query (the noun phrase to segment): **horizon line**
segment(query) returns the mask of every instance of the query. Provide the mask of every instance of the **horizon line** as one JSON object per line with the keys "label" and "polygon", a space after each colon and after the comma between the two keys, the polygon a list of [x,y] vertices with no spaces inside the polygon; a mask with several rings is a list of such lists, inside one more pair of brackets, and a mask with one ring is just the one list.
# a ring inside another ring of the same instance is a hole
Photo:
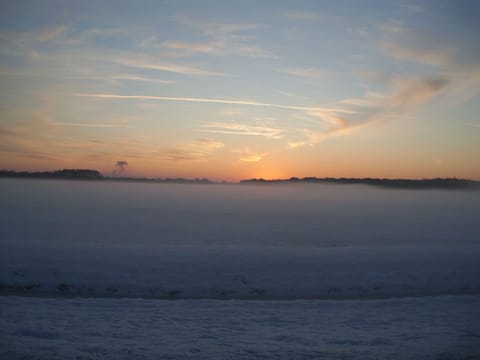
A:
{"label": "horizon line", "polygon": [[460,178],[455,176],[441,177],[424,177],[420,178],[416,177],[411,178],[401,177],[375,177],[370,176],[356,177],[339,176],[341,177],[324,176],[320,177],[316,176],[305,176],[301,177],[293,176],[281,178],[266,178],[258,177],[244,178],[236,180],[212,180],[206,176],[190,177],[171,176],[163,177],[133,176],[113,174],[104,175],[103,173],[95,169],[75,168],[62,168],[64,169],[35,171],[0,169],[0,177],[9,177],[7,175],[25,175],[52,175],[67,171],[72,171],[97,172],[104,180],[137,180],[158,181],[173,180],[198,182],[221,183],[227,183],[262,182],[305,182],[317,180],[323,181],[327,180],[336,181],[342,180],[359,181],[366,181],[370,180],[377,181],[416,181],[414,182],[439,180],[476,182],[480,183],[480,179],[468,178]]}

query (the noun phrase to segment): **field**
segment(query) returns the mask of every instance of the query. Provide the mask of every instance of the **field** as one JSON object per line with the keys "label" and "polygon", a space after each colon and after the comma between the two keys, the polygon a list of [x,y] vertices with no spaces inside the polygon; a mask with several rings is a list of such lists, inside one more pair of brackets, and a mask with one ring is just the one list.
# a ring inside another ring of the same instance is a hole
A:
{"label": "field", "polygon": [[0,354],[4,358],[34,359],[223,358],[404,358],[459,359],[480,357],[480,252],[479,235],[480,192],[465,190],[389,190],[360,185],[285,184],[279,185],[189,185],[2,179],[0,195],[0,281],[1,287]]}

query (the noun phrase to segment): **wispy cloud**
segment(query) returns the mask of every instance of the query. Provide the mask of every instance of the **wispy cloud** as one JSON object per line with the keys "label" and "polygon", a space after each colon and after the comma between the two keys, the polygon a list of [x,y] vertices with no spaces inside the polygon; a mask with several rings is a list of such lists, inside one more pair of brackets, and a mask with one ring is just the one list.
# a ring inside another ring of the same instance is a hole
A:
{"label": "wispy cloud", "polygon": [[233,117],[234,116],[243,116],[247,113],[246,112],[244,108],[233,108],[231,109],[224,109],[219,111],[218,114],[221,116]]}
{"label": "wispy cloud", "polygon": [[208,157],[216,150],[223,148],[224,144],[220,142],[209,139],[205,139],[201,138],[189,143],[181,144],[167,151],[166,155],[166,159],[172,161],[176,162],[191,161],[208,161]]}
{"label": "wispy cloud", "polygon": [[254,58],[276,58],[277,56],[272,52],[262,48],[257,45],[250,45],[243,42],[233,42],[226,39],[219,39],[203,43],[199,42],[167,41],[161,42],[160,47],[177,51],[176,56],[187,56],[195,54],[204,54],[218,56],[242,56]]}
{"label": "wispy cloud", "polygon": [[64,37],[65,34],[69,31],[69,27],[65,25],[61,25],[57,26],[51,26],[42,28],[27,32],[17,32],[9,31],[11,32],[3,31],[0,34],[0,38],[1,38],[20,47],[26,47],[31,45],[35,43],[43,43],[57,40]]}
{"label": "wispy cloud", "polygon": [[459,50],[455,44],[438,37],[434,35],[412,29],[404,26],[402,22],[397,20],[391,20],[389,22],[377,25],[380,30],[389,34],[386,39],[380,42],[380,51],[385,55],[396,59],[409,61],[439,68],[451,65],[458,61]]}
{"label": "wispy cloud", "polygon": [[[164,40],[160,40],[159,36],[155,35],[141,41],[141,47],[160,48],[166,50],[166,55],[177,57],[185,57],[199,54],[215,56],[238,56],[256,58],[276,58],[277,56],[271,51],[254,42],[255,37],[251,34],[257,30],[267,28],[265,24],[245,23],[203,22],[195,20],[187,16],[178,16],[174,18],[182,25],[194,30],[196,35],[201,34],[205,39],[205,41],[189,41],[173,39]],[[243,34],[247,31],[248,35]]]}
{"label": "wispy cloud", "polygon": [[299,129],[300,136],[287,142],[288,147],[292,149],[307,146],[312,146],[330,138],[341,136],[345,136],[375,123],[379,119],[368,116],[364,119],[357,121],[351,121],[333,114],[327,117],[322,114],[317,114],[319,118],[326,122],[328,124],[327,129],[320,130],[316,129]]}
{"label": "wispy cloud", "polygon": [[250,155],[246,155],[240,158],[239,160],[243,162],[258,162],[262,160],[265,156],[267,154],[252,154]]}
{"label": "wispy cloud", "polygon": [[[301,130],[270,126],[251,124],[247,124],[243,122],[210,122],[204,123],[199,131],[209,133],[238,135],[249,136],[259,136],[272,139],[285,139],[290,147],[308,145],[312,145],[333,136],[350,133],[354,129],[364,126],[361,120],[347,120],[346,116],[355,115],[358,117],[362,115],[359,111],[350,109],[344,105],[330,108],[323,107],[287,105],[270,103],[265,103],[252,100],[173,97],[150,96],[140,95],[127,95],[107,94],[87,93],[75,95],[103,99],[148,100],[203,103],[212,103],[258,107],[276,108],[290,110],[295,110],[307,114],[311,117],[319,119],[320,124],[326,124],[326,131],[323,125],[320,130],[305,129]],[[169,152],[169,158],[179,160],[202,158],[198,156],[198,152],[192,151],[189,148],[175,149]],[[296,134],[294,140],[292,140],[292,134]]]}
{"label": "wispy cloud", "polygon": [[444,78],[439,77],[435,78],[417,78],[411,79],[399,78],[393,80],[393,93],[389,100],[390,106],[396,109],[408,109],[412,107],[417,107],[427,102],[442,91],[448,85],[448,81]]}
{"label": "wispy cloud", "polygon": [[248,147],[244,147],[246,148],[236,150],[232,150],[233,153],[238,154],[240,155],[239,160],[240,162],[251,163],[255,163],[260,161],[267,156],[268,156],[268,153],[264,152],[261,153],[254,151]]}
{"label": "wispy cloud", "polygon": [[436,73],[435,77],[440,78],[448,82],[448,87],[445,89],[448,94],[449,103],[460,103],[469,99],[479,93],[480,85],[480,67],[475,59],[470,52],[470,49],[461,51],[456,44],[438,39],[423,33],[408,30],[403,34],[390,39],[382,43],[380,48],[384,55],[400,60],[408,61],[413,63],[425,65],[430,67],[430,71]]}
{"label": "wispy cloud", "polygon": [[[251,100],[173,97],[150,96],[140,95],[127,95],[86,93],[88,94],[76,94],[82,96],[103,99],[148,100],[225,104],[258,107],[267,107],[300,111],[320,120],[320,122],[327,125],[325,129],[318,130],[312,129],[295,130],[297,140],[292,140],[292,131],[285,128],[242,123],[238,122],[210,122],[204,123],[199,131],[209,133],[226,134],[246,136],[259,136],[272,139],[285,139],[290,147],[295,147],[307,145],[312,145],[330,137],[348,134],[354,130],[363,127],[372,120],[358,111],[342,106],[332,108],[316,107],[311,107],[266,103]],[[192,143],[169,151],[169,159],[177,161],[186,160],[199,160],[204,159],[202,151],[193,150]],[[417,93],[408,96],[408,89],[403,92],[399,92],[395,98],[399,105],[421,99],[421,95]],[[356,120],[346,119],[350,115],[356,115]],[[440,85],[433,82],[430,86]]]}
{"label": "wispy cloud", "polygon": [[148,95],[126,95],[112,94],[90,93],[77,93],[75,96],[96,98],[101,99],[114,99],[137,100],[154,100],[163,101],[186,102],[209,103],[229,104],[236,105],[241,105],[257,107],[267,107],[285,109],[311,111],[309,110],[329,112],[350,113],[356,113],[352,110],[339,108],[315,107],[307,106],[287,105],[271,103],[260,102],[253,100],[224,99],[210,98],[177,97],[152,96]]}
{"label": "wispy cloud", "polygon": [[413,77],[395,77],[390,80],[390,89],[388,93],[367,92],[364,96],[357,98],[350,98],[339,101],[339,103],[351,106],[356,107],[360,113],[363,111],[357,108],[369,109],[370,112],[382,113],[388,111],[404,112],[404,110],[412,110],[426,103],[441,92],[447,87],[448,83],[447,79],[440,77],[421,78]]}
{"label": "wispy cloud", "polygon": [[175,41],[164,41],[159,44],[160,48],[161,47],[169,49],[179,50],[187,54],[199,53],[212,54],[218,53],[221,49],[225,47],[224,41],[215,41],[204,43],[193,42]]}
{"label": "wispy cloud", "polygon": [[405,9],[410,12],[415,13],[421,13],[425,12],[425,7],[419,4],[413,4],[405,3],[403,4],[398,4],[398,6]]}
{"label": "wispy cloud", "polygon": [[301,78],[307,80],[323,78],[332,75],[332,71],[331,70],[316,68],[297,68],[293,69],[283,69],[278,71]]}
{"label": "wispy cloud", "polygon": [[63,25],[61,26],[56,26],[44,28],[36,32],[28,34],[31,38],[37,41],[42,42],[46,42],[51,41],[57,39],[64,34],[65,34],[68,29],[68,27]]}
{"label": "wispy cloud", "polygon": [[428,102],[443,91],[448,84],[448,81],[442,78],[410,78],[398,77],[392,79],[390,83],[390,90],[385,94],[380,94],[371,92],[367,92],[364,97],[340,100],[339,104],[355,108],[357,112],[354,114],[341,114],[337,112],[312,111],[308,111],[307,114],[322,121],[325,126],[321,129],[317,128],[302,129],[301,136],[293,140],[288,140],[288,147],[293,148],[308,145],[313,145],[333,137],[344,136],[369,126],[378,122],[400,117],[414,111]]}
{"label": "wispy cloud", "polygon": [[223,73],[215,71],[192,66],[173,63],[159,62],[151,60],[144,58],[131,58],[117,59],[113,61],[117,63],[129,67],[154,70],[174,73],[186,75],[201,76],[228,76],[228,74]]}
{"label": "wispy cloud", "polygon": [[[86,93],[76,95],[101,99],[147,100],[201,103],[214,103],[241,106],[260,107],[293,110],[312,119],[317,119],[317,124],[313,120],[308,128],[292,129],[278,126],[251,124],[240,121],[234,122],[210,122],[204,123],[199,131],[207,133],[227,134],[245,136],[259,136],[271,139],[282,139],[292,148],[308,145],[313,145],[332,137],[349,135],[378,121],[382,121],[407,114],[423,105],[442,92],[448,85],[448,79],[441,77],[418,78],[406,77],[395,77],[389,83],[390,90],[383,94],[368,92],[362,97],[347,99],[337,102],[338,106],[328,107],[304,106],[260,102],[255,100],[209,98],[175,97]],[[189,149],[177,150],[170,152],[170,158],[179,160],[201,158],[197,153]]]}
{"label": "wispy cloud", "polygon": [[11,56],[20,57],[31,59],[39,58],[42,56],[39,52],[32,49],[30,44],[25,44],[25,40],[24,42],[17,33],[0,32],[0,39],[2,43],[0,47],[0,54]]}
{"label": "wispy cloud", "polygon": [[118,158],[139,159],[155,161],[164,159],[159,154],[154,151],[155,147],[149,142],[147,137],[137,135],[133,137],[126,134],[124,137],[116,139],[108,139],[108,137],[96,137],[92,139],[86,139],[73,135],[65,136],[55,142],[55,151],[62,154],[65,158],[78,159],[94,159],[106,163],[111,164],[112,159]]}
{"label": "wispy cloud", "polygon": [[90,28],[68,38],[63,41],[64,44],[69,45],[75,45],[87,42],[95,39],[102,38],[109,38],[128,35],[130,33],[126,29],[118,28]]}
{"label": "wispy cloud", "polygon": [[397,35],[406,31],[407,30],[402,20],[394,19],[390,19],[390,20],[377,25],[378,30],[379,30],[383,33],[389,36],[393,35]]}
{"label": "wispy cloud", "polygon": [[132,81],[147,82],[158,83],[167,84],[171,84],[176,83],[172,80],[167,80],[150,77],[146,77],[130,74],[120,74],[116,75],[113,75],[112,78],[114,80],[121,80]]}
{"label": "wispy cloud", "polygon": [[285,11],[281,12],[281,15],[286,18],[290,19],[304,22],[307,21],[318,21],[328,19],[332,16],[325,14],[310,11],[294,10],[287,10],[289,11]]}
{"label": "wispy cloud", "polygon": [[203,132],[216,133],[237,135],[260,136],[273,139],[279,139],[283,137],[283,130],[275,128],[270,127],[250,125],[241,123],[229,122],[208,122],[202,125],[203,129],[199,130]]}
{"label": "wispy cloud", "polygon": [[281,32],[284,35],[285,39],[290,40],[297,39],[298,37],[298,31],[296,27],[291,27],[281,30]]}
{"label": "wispy cloud", "polygon": [[47,27],[28,32],[5,31],[5,30],[0,31],[0,41],[2,41],[0,48],[0,53],[12,56],[26,58],[32,60],[37,59],[48,58],[48,56],[38,51],[38,45],[51,42],[59,42],[62,38],[62,42],[69,29],[67,26],[61,25],[63,26],[57,26]]}
{"label": "wispy cloud", "polygon": [[124,124],[100,123],[81,123],[61,122],[52,122],[52,125],[57,126],[75,127],[96,128],[124,128],[129,129],[136,128],[133,126]]}
{"label": "wispy cloud", "polygon": [[411,43],[407,45],[397,41],[392,41],[388,42],[383,42],[382,47],[383,53],[391,57],[403,60],[406,60],[423,64],[437,66],[442,66],[448,64],[452,61],[455,50],[452,46],[445,44],[439,45],[435,48],[430,48],[424,44],[420,43],[414,45]]}
{"label": "wispy cloud", "polygon": [[465,123],[465,125],[472,127],[479,128],[480,128],[480,123]]}
{"label": "wispy cloud", "polygon": [[361,70],[355,71],[354,70],[353,75],[361,79],[367,80],[372,82],[383,83],[387,82],[390,78],[387,74],[377,70],[373,70],[369,69],[371,70]]}
{"label": "wispy cloud", "polygon": [[179,22],[184,25],[192,28],[198,31],[200,31],[205,35],[213,35],[217,36],[261,29],[268,27],[268,26],[264,24],[252,23],[239,23],[217,22],[206,22],[198,21],[188,16],[183,15],[179,15],[174,18]]}
{"label": "wispy cloud", "polygon": [[350,98],[343,99],[338,102],[347,106],[359,107],[363,107],[367,108],[376,106],[384,101],[389,96],[384,93],[372,92],[368,91],[362,97]]}
{"label": "wispy cloud", "polygon": [[[49,109],[45,109],[31,110],[16,109],[9,111],[7,116],[12,120],[10,123],[0,124],[0,153],[7,154],[12,157],[29,158],[41,160],[55,160],[56,156],[50,150],[57,132],[52,124],[51,115]],[[5,117],[7,112],[4,112]]]}
{"label": "wispy cloud", "polygon": [[308,97],[303,95],[297,94],[290,92],[279,90],[277,90],[277,94],[278,93],[282,95],[290,98],[299,99],[304,99],[302,100],[308,99]]}
{"label": "wispy cloud", "polygon": [[128,34],[128,30],[117,28],[92,28],[79,32],[74,27],[65,25],[59,25],[57,26],[51,26],[42,28],[28,32],[12,32],[7,35],[13,40],[26,45],[32,45],[36,43],[57,42],[58,44],[69,45],[75,45],[86,42],[86,41],[98,38],[102,38]]}

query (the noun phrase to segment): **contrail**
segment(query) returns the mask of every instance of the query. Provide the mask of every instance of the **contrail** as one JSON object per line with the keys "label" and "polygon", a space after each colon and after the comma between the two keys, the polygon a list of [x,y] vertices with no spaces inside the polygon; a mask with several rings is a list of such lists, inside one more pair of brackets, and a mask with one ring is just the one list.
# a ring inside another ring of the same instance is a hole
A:
{"label": "contrail", "polygon": [[314,111],[344,113],[352,114],[357,112],[349,110],[334,108],[312,107],[289,105],[284,105],[278,104],[244,100],[227,99],[205,98],[181,97],[149,96],[151,95],[124,95],[112,94],[90,93],[77,93],[76,96],[87,97],[110,99],[130,99],[167,101],[184,102],[211,103],[227,104],[248,106],[261,107],[267,107],[293,110]]}

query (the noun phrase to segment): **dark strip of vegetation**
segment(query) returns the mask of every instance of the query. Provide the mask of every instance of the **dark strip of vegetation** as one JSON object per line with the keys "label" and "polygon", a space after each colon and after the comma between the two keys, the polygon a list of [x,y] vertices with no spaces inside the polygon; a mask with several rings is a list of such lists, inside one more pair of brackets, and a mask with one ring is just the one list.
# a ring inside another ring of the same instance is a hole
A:
{"label": "dark strip of vegetation", "polygon": [[0,170],[0,177],[15,178],[25,178],[48,179],[63,179],[96,180],[121,181],[146,182],[177,183],[211,184],[213,182],[205,178],[188,179],[182,178],[149,178],[117,177],[105,177],[98,170],[82,169],[64,169],[51,172],[46,171],[38,172],[17,171],[7,170]]}
{"label": "dark strip of vegetation", "polygon": [[[471,189],[480,189],[480,181],[452,178],[418,179],[391,179],[369,178],[328,178],[306,177],[302,178],[292,177],[288,179],[249,179],[240,181],[241,184],[297,184],[306,183],[341,184],[363,184],[391,188],[422,189],[462,189],[466,188]],[[188,179],[182,178],[145,178],[123,177],[105,177],[98,170],[82,169],[64,169],[51,172],[32,172],[22,171],[0,170],[0,177],[21,178],[35,178],[58,179],[91,180],[126,181],[137,182],[162,183],[191,184],[212,184],[217,183],[205,178]]]}
{"label": "dark strip of vegetation", "polygon": [[34,172],[20,171],[20,172],[8,170],[0,170],[0,177],[27,178],[69,179],[90,180],[103,180],[104,176],[99,172],[95,170],[85,169],[64,169],[51,172],[46,171],[40,172]]}
{"label": "dark strip of vegetation", "polygon": [[299,183],[317,183],[340,184],[364,184],[392,188],[426,189],[431,188],[453,189],[462,188],[480,188],[480,181],[452,178],[418,179],[390,179],[368,178],[323,178],[309,177],[301,178],[293,177],[288,179],[274,179],[270,180],[260,179],[254,179],[242,180],[239,182],[246,184],[270,184]]}
{"label": "dark strip of vegetation", "polygon": [[197,178],[193,179],[179,178],[146,178],[124,177],[105,177],[106,180],[113,181],[122,181],[145,182],[152,182],[165,183],[188,184],[192,183],[197,184],[212,184],[217,183],[205,178]]}

